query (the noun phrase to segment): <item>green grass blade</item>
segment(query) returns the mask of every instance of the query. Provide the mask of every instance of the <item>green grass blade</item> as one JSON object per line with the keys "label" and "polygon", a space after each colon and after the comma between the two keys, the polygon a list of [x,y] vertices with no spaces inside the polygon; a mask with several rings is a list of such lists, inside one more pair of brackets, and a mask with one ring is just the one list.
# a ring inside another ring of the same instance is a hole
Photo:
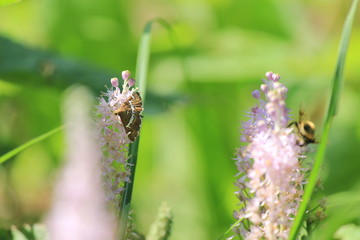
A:
{"label": "green grass blade", "polygon": [[123,195],[120,208],[121,209],[120,216],[119,237],[120,240],[125,239],[124,236],[125,236],[127,224],[131,201],[134,182],[135,178],[134,179],[135,174],[137,159],[138,154],[138,150],[140,135],[134,142],[130,144],[129,149],[129,162],[131,165],[131,169],[130,182],[127,182],[125,185],[124,195]]}
{"label": "green grass blade", "polygon": [[[145,26],[139,46],[136,68],[136,83],[142,97],[143,108],[145,104],[146,90],[147,77],[148,73],[148,68],[150,56],[151,40],[151,28],[154,21],[149,21]],[[131,201],[137,160],[138,150],[140,135],[134,142],[130,144],[129,149],[129,162],[131,166],[130,182],[125,184],[125,188],[121,203],[120,204],[120,209],[119,234],[118,238],[121,240],[125,238],[127,224]]]}
{"label": "green grass blade", "polygon": [[[171,27],[165,20],[159,18],[150,21],[146,24],[140,41],[137,58],[136,71],[136,83],[142,97],[143,105],[145,109],[145,103],[147,87],[149,62],[150,58],[151,42],[151,32],[153,23],[158,23],[168,30],[170,39],[176,48],[175,38],[174,38]],[[139,142],[140,136],[134,142],[130,144],[129,149],[129,162],[131,165],[131,169],[130,182],[125,184],[124,195],[120,204],[120,208],[121,210],[120,214],[119,239],[123,239],[125,234],[132,194],[138,153]]]}
{"label": "green grass blade", "polygon": [[147,23],[144,29],[141,40],[140,41],[138,53],[137,57],[136,72],[136,77],[138,84],[139,90],[141,94],[143,101],[143,105],[146,95],[146,87],[148,71],[150,55],[151,41],[151,30],[154,20],[152,20]]}
{"label": "green grass blade", "polygon": [[234,227],[238,226],[238,224],[245,218],[242,218],[238,219],[235,223],[231,225],[229,229],[216,239],[216,240],[220,240],[224,237],[231,232]]}
{"label": "green grass blade", "polygon": [[336,115],[341,92],[343,84],[343,75],[345,64],[346,56],[350,39],[351,32],[352,28],[352,25],[356,10],[356,5],[357,7],[358,0],[354,0],[345,22],[344,26],[338,55],[338,59],[334,76],[333,80],[333,84],[332,93],[329,106],[328,113],[326,121],[330,121],[329,117],[330,118]]}
{"label": "green grass blade", "polygon": [[338,59],[333,80],[332,87],[332,91],[327,114],[325,121],[323,130],[319,145],[317,152],[315,156],[315,161],[310,175],[308,184],[306,185],[304,195],[292,228],[290,232],[289,239],[295,239],[301,227],[305,214],[306,210],[311,198],[312,193],[314,189],[319,175],[320,169],[324,159],[326,148],[328,138],[330,130],[333,117],[336,115],[338,104],[340,97],[341,91],[343,84],[343,77],[346,55],[349,43],[351,33],[352,25],[358,1],[354,0],[351,7],[346,19],[343,30],[340,45]]}
{"label": "green grass blade", "polygon": [[168,31],[170,40],[174,47],[177,53],[180,55],[180,50],[179,52],[178,46],[175,35],[171,26],[168,22],[161,18],[157,18],[148,22],[145,26],[140,42],[139,47],[137,58],[136,71],[136,79],[138,83],[138,86],[144,102],[146,95],[146,87],[149,63],[150,58],[151,38],[151,33],[153,23],[158,23]]}
{"label": "green grass blade", "polygon": [[[136,71],[136,83],[142,97],[143,107],[145,107],[146,91],[147,80],[150,56],[151,44],[151,31],[153,23],[158,20],[151,20],[146,24],[140,41],[137,58]],[[120,215],[120,220],[119,239],[123,239],[125,235],[126,227],[129,213],[134,181],[137,159],[139,142],[140,136],[134,142],[130,144],[129,149],[129,162],[131,165],[131,169],[130,182],[125,184],[125,188],[124,193],[120,207],[121,210]]]}
{"label": "green grass blade", "polygon": [[4,162],[22,151],[31,146],[49,137],[59,131],[64,127],[62,126],[61,126],[39,136],[27,142],[16,148],[5,154],[0,157],[0,164]]}

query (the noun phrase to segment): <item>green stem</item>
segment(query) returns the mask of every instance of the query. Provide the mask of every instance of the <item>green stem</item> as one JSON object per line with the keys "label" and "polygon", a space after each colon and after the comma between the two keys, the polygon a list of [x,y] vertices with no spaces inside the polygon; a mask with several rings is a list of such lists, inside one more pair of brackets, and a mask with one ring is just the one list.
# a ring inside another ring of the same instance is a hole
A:
{"label": "green stem", "polygon": [[315,156],[315,161],[312,170],[310,174],[308,183],[305,187],[305,191],[296,217],[289,235],[289,239],[292,240],[296,239],[301,227],[304,220],[308,205],[311,199],[312,194],[315,188],[316,184],[320,171],[320,167],[321,167],[325,157],[326,147],[330,131],[331,125],[333,119],[336,114],[342,88],[344,71],[346,56],[350,39],[352,24],[354,17],[358,1],[354,0],[348,14],[343,28],[336,67],[332,85],[332,90],[329,105],[319,146]]}
{"label": "green stem", "polygon": [[[130,144],[129,149],[129,162],[131,167],[130,172],[130,182],[126,183],[124,188],[125,188],[120,205],[119,236],[119,240],[125,239],[127,225],[134,183],[135,178],[135,174],[138,152],[138,147],[139,145],[140,133],[139,136],[134,142]],[[136,78],[138,80],[136,84],[139,88],[140,93],[142,97],[143,107],[145,106],[146,88],[147,77],[149,61],[150,56],[151,30],[152,20],[146,24],[146,25],[140,41],[137,59],[137,63]]]}
{"label": "green stem", "polygon": [[135,173],[138,154],[138,150],[140,135],[134,142],[130,144],[129,149],[129,161],[131,168],[130,182],[127,182],[125,185],[124,196],[123,194],[122,200],[120,206],[121,211],[120,214],[119,238],[121,240],[125,239],[125,236],[128,218],[133,189],[135,177]]}
{"label": "green stem", "polygon": [[[176,48],[175,38],[172,34],[170,25],[165,20],[159,19],[155,19],[150,21],[146,24],[140,41],[137,59],[136,70],[137,87],[138,87],[142,98],[143,106],[145,109],[146,92],[147,88],[148,72],[150,56],[151,38],[151,31],[153,23],[158,23],[168,30],[170,34],[170,39]],[[134,142],[130,144],[129,149],[129,162],[131,165],[130,182],[125,184],[125,188],[121,203],[120,204],[120,215],[119,238],[121,240],[123,240],[125,235],[130,207],[135,177],[134,178],[135,174],[137,159],[139,142],[140,136]]]}

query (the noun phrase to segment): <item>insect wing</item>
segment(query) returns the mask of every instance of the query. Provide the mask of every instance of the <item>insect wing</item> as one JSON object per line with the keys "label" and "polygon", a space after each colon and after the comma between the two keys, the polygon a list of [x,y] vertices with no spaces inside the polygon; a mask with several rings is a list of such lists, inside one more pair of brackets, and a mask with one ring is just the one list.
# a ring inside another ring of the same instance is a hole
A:
{"label": "insect wing", "polygon": [[142,101],[139,93],[135,92],[132,96],[127,99],[115,113],[116,114],[120,116],[121,121],[130,140],[133,141],[138,137],[141,123],[141,117],[142,119],[141,113],[143,109],[142,106]]}

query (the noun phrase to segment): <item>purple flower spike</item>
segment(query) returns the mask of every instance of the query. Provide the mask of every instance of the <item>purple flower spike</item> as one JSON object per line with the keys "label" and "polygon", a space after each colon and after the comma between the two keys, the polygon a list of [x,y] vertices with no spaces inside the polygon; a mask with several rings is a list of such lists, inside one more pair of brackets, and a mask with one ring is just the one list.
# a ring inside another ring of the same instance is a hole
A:
{"label": "purple flower spike", "polygon": [[99,99],[99,103],[96,107],[98,117],[97,122],[98,142],[100,143],[102,152],[102,172],[107,200],[109,207],[115,210],[119,210],[119,202],[126,182],[130,182],[130,168],[127,155],[128,149],[128,145],[130,141],[122,122],[120,116],[115,114],[122,104],[132,98],[133,94],[139,90],[136,88],[131,88],[135,80],[128,79],[131,73],[127,70],[122,72],[122,75],[124,82],[122,90],[118,87],[118,78],[111,78],[111,83],[114,88],[109,89]]}
{"label": "purple flower spike", "polygon": [[251,222],[250,226],[241,225],[235,230],[247,239],[287,239],[291,225],[293,220],[292,216],[296,214],[302,195],[304,173],[304,169],[300,167],[299,159],[302,155],[300,146],[297,143],[297,137],[291,128],[287,128],[289,119],[289,111],[286,106],[286,102],[287,88],[279,82],[280,76],[271,72],[267,72],[266,78],[260,88],[265,95],[265,100],[260,99],[260,91],[256,90],[252,92],[252,96],[259,101],[248,113],[249,120],[242,123],[242,134],[241,139],[246,145],[239,148],[237,152],[236,163],[239,171],[236,185],[239,189],[236,193],[243,207],[238,210],[235,214],[236,218],[246,218]]}

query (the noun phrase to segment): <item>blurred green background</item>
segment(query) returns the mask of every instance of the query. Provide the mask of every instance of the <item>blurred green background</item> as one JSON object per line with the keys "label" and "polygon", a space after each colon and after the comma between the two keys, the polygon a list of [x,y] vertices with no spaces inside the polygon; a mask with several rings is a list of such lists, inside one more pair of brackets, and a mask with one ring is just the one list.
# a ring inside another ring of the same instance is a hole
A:
{"label": "blurred green background", "polygon": [[[165,29],[155,23],[152,33],[152,48],[148,84],[149,92],[144,115],[132,206],[135,210],[135,218],[140,232],[146,233],[162,201],[167,201],[175,214],[171,239],[214,239],[225,231],[234,221],[231,213],[237,208],[237,200],[233,194],[236,169],[233,158],[235,150],[240,146],[239,127],[246,111],[255,102],[251,97],[252,90],[258,88],[266,71],[279,72],[288,89],[288,105],[296,119],[299,106],[303,106],[312,120],[321,128],[322,119],[327,105],[341,31],[351,1],[332,0],[328,1],[288,1],[268,0],[256,1],[234,0],[144,0],[122,1],[117,0],[95,1],[71,0],[27,0],[0,9],[0,155],[33,138],[62,124],[61,102],[63,92],[69,85],[79,83],[87,86],[94,92],[94,100],[114,76],[120,77],[121,71],[128,69],[136,75],[135,68],[138,45],[145,23],[159,16],[170,23],[177,37],[178,51],[174,48]],[[58,133],[50,138],[33,146],[0,166],[0,227],[42,221],[51,203],[51,191],[58,170],[63,160],[64,146],[62,133]],[[345,71],[345,81],[338,114],[333,124],[324,171],[324,195],[330,195],[344,190],[360,194],[360,122],[360,17],[358,13],[354,23]]]}

